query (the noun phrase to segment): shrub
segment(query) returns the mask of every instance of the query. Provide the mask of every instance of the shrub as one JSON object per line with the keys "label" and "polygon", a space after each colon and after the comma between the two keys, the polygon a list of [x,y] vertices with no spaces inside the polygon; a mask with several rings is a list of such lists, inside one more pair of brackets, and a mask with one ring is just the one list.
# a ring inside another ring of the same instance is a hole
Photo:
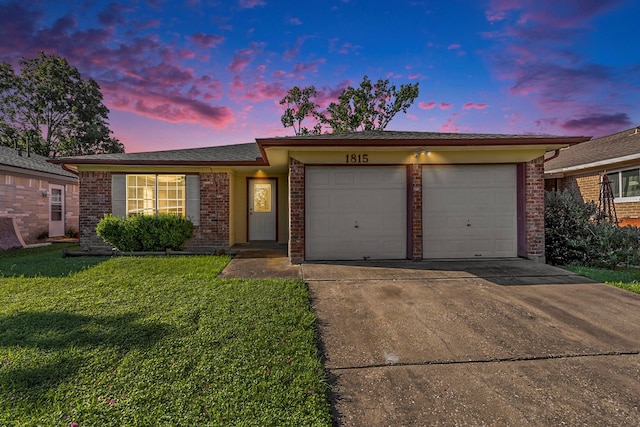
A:
{"label": "shrub", "polygon": [[121,218],[108,214],[97,225],[96,232],[104,241],[125,252],[134,251],[162,251],[167,249],[176,250],[182,250],[186,243],[187,239],[191,237],[193,232],[193,225],[188,219],[172,214],[161,214],[156,216],[144,215],[139,215]]}
{"label": "shrub", "polygon": [[545,192],[545,249],[547,262],[556,265],[568,265],[575,264],[606,268],[613,268],[620,264],[638,265],[640,261],[640,230],[636,227],[627,226],[623,227],[604,221],[596,221],[602,214],[594,202],[584,202],[576,190],[565,190],[561,192]]}

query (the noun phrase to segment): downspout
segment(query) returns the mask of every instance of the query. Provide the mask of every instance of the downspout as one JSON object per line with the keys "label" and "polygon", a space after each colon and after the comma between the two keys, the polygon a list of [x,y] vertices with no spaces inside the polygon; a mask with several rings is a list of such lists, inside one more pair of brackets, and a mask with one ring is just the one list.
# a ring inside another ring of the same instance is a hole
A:
{"label": "downspout", "polygon": [[558,157],[560,153],[560,149],[556,149],[551,157],[543,159],[545,164],[546,162],[556,158]]}

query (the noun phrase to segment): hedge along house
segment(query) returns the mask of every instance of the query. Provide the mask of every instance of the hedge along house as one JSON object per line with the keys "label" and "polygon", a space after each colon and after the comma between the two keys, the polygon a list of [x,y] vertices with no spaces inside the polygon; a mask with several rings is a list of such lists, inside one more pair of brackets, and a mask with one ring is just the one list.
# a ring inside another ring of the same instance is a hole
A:
{"label": "hedge along house", "polygon": [[578,144],[559,151],[553,158],[549,158],[545,165],[545,186],[547,190],[562,190],[572,188],[578,190],[584,201],[594,201],[599,203],[602,178],[605,173],[610,183],[614,199],[618,220],[621,225],[633,225],[640,226],[640,126],[624,131]]}
{"label": "hedge along house", "polygon": [[521,257],[544,261],[544,156],[546,152],[584,141],[590,138],[520,135],[449,134],[420,132],[375,131],[365,132],[257,139],[256,143],[158,152],[85,156],[59,160],[78,169],[80,180],[80,238],[83,249],[105,248],[95,231],[96,224],[105,214],[128,215],[140,213],[174,212],[189,217],[195,225],[194,237],[187,243],[190,249],[227,249],[235,244],[263,240],[287,243],[291,262],[298,263],[308,260],[409,259],[436,258]]}
{"label": "hedge along house", "polygon": [[48,163],[47,158],[22,150],[17,150],[7,147],[0,147],[0,217],[11,217],[26,244],[35,243],[42,237],[55,237],[64,236],[69,229],[79,230],[79,185],[77,175],[58,165]]}

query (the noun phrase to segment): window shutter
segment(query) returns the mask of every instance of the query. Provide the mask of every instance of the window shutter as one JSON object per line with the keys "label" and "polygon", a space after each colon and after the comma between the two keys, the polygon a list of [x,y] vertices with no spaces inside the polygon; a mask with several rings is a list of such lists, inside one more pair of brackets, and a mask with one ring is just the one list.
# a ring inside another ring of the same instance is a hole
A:
{"label": "window shutter", "polygon": [[186,217],[192,222],[194,226],[200,226],[200,184],[199,175],[186,175]]}
{"label": "window shutter", "polygon": [[112,215],[120,217],[126,217],[126,175],[112,175],[112,189],[111,193],[112,201]]}

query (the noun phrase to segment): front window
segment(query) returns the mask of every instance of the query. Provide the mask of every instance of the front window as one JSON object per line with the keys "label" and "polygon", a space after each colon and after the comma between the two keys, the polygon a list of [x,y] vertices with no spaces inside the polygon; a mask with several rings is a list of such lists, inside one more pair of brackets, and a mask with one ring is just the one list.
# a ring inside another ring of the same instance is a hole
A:
{"label": "front window", "polygon": [[181,216],[185,216],[185,175],[172,175],[146,174],[144,175],[127,175],[127,215],[145,214],[154,215],[165,213],[173,213]]}
{"label": "front window", "polygon": [[[616,199],[623,199],[622,202],[626,198],[636,198],[640,199],[640,169],[635,168],[616,172],[608,173],[607,176],[609,180],[613,194]],[[627,201],[635,201],[630,199]]]}

